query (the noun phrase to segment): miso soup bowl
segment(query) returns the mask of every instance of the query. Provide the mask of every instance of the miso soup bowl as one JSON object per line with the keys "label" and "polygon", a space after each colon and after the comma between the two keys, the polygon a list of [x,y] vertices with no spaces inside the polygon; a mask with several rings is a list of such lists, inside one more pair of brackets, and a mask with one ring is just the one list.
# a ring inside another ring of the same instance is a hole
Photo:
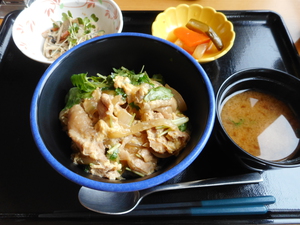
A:
{"label": "miso soup bowl", "polygon": [[[205,71],[188,53],[171,43],[151,35],[136,33],[116,33],[94,38],[78,45],[68,51],[50,65],[41,78],[36,88],[32,100],[30,118],[33,137],[40,152],[48,163],[59,173],[76,184],[98,190],[114,192],[129,192],[149,188],[165,182],[184,171],[198,156],[202,151],[210,136],[215,122],[215,95],[210,81]],[[110,180],[89,174],[82,168],[72,162],[71,157],[72,152],[70,139],[62,129],[59,119],[59,112],[65,107],[65,97],[72,85],[70,78],[73,74],[84,73],[88,72],[90,76],[94,76],[98,73],[105,75],[110,75],[114,68],[122,67],[139,72],[143,68],[149,75],[158,74],[163,75],[166,82],[173,87],[183,96],[188,108],[186,112],[191,122],[192,128],[191,138],[186,146],[177,157],[171,158],[159,170],[148,176],[124,180]]]}
{"label": "miso soup bowl", "polygon": [[[228,97],[234,93],[248,89],[265,93],[271,95],[287,104],[295,115],[299,121],[300,115],[300,80],[294,76],[278,70],[263,68],[254,68],[237,72],[225,80],[217,92],[216,99],[216,111],[217,115],[216,126],[217,128],[215,134],[221,146],[221,149],[227,152],[237,159],[242,165],[251,170],[262,171],[267,169],[300,167],[300,149],[289,159],[277,161],[266,160],[252,155],[236,144],[226,131],[221,118],[222,106]],[[298,146],[299,144],[299,131],[295,131],[295,134],[298,138]],[[272,135],[267,137],[273,137]]]}

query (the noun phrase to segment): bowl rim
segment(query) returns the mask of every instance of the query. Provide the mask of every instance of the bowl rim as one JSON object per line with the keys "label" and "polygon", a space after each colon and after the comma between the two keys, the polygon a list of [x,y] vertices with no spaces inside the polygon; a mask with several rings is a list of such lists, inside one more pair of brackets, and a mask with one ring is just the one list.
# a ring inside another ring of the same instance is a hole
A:
{"label": "bowl rim", "polygon": [[195,6],[199,7],[203,10],[204,9],[208,9],[212,10],[216,14],[222,15],[223,19],[224,17],[224,22],[228,22],[230,26],[230,32],[232,33],[232,37],[228,44],[227,48],[224,49],[218,54],[217,55],[199,59],[193,59],[200,63],[207,63],[216,60],[220,58],[226,54],[230,51],[234,44],[235,39],[236,35],[233,24],[227,17],[224,13],[210,6],[204,6],[200,4],[195,3],[189,5],[185,3],[183,3],[176,6],[173,6],[169,7],[162,12],[159,13],[156,17],[152,24],[151,29],[151,31],[153,35],[154,26],[157,22],[159,17],[167,12],[172,10],[176,10],[181,7],[185,7],[189,9],[191,6],[195,7]]}
{"label": "bowl rim", "polygon": [[[74,182],[82,186],[83,186],[98,190],[116,192],[127,192],[140,190],[158,185],[172,178],[180,173],[190,165],[198,156],[205,146],[213,130],[215,119],[215,96],[213,88],[209,78],[201,65],[197,62],[186,52],[174,44],[163,39],[147,34],[131,32],[118,33],[102,36],[89,40],[74,47],[65,53],[52,63],[45,72],[38,83],[33,94],[30,109],[30,125],[33,138],[40,152],[49,164],[62,175]],[[79,48],[92,42],[96,42],[103,39],[113,38],[116,37],[135,37],[154,40],[170,46],[179,51],[186,56],[202,75],[202,77],[208,92],[208,103],[210,104],[207,122],[202,135],[199,141],[191,152],[177,165],[165,172],[141,181],[126,183],[113,183],[97,181],[84,177],[72,171],[65,167],[56,159],[53,156],[47,149],[39,133],[38,122],[37,107],[42,89],[53,70],[61,64],[61,62]]]}

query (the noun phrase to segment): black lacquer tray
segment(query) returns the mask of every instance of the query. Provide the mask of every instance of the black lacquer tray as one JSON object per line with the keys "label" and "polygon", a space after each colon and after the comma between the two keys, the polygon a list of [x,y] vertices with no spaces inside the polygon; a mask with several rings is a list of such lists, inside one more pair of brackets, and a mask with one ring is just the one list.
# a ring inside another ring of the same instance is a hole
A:
{"label": "black lacquer tray", "polygon": [[[0,208],[0,224],[12,224],[16,223],[33,224],[166,224],[189,224],[210,223],[214,224],[255,223],[300,223],[300,168],[290,169],[280,169],[263,172],[264,181],[259,184],[242,185],[182,190],[157,193],[145,198],[142,203],[162,203],[266,195],[273,195],[276,199],[276,203],[269,206],[267,215],[253,216],[192,217],[160,216],[143,217],[133,216],[107,216],[91,212],[80,205],[77,196],[80,187],[64,178],[50,167],[42,157],[36,147],[32,138],[29,123],[29,109],[32,95],[37,82],[48,66],[29,59],[20,52],[14,44],[11,35],[11,28],[19,11],[14,11],[5,17],[0,30],[0,48],[1,110],[1,131]],[[209,76],[216,91],[222,82],[233,73],[246,68],[257,67],[272,68],[284,71],[300,78],[300,66],[299,57],[291,38],[280,16],[272,12],[264,11],[224,11],[228,18],[233,23],[236,34],[236,40],[232,49],[223,57],[213,62],[202,65]],[[227,176],[249,172],[238,164],[222,151],[222,147],[216,141],[213,133],[209,142],[196,161],[184,172],[167,183],[173,183],[220,176]],[[159,12],[155,11],[124,11],[124,32],[136,32],[151,33],[151,23]]]}

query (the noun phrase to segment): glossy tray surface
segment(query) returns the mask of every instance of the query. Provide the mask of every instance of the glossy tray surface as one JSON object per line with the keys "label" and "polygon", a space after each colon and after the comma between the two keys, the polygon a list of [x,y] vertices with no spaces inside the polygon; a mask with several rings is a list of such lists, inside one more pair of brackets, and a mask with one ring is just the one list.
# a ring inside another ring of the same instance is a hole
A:
{"label": "glossy tray surface", "polygon": [[[81,206],[77,198],[78,191],[80,187],[64,178],[49,166],[38,151],[31,136],[29,121],[29,108],[34,89],[39,79],[47,67],[26,57],[16,48],[11,37],[11,30],[14,20],[20,11],[14,11],[6,16],[0,30],[0,68],[2,99],[1,114],[1,136],[2,144],[1,148],[0,193],[0,223],[4,224],[19,221],[29,224],[64,224],[68,221],[72,224],[92,224],[100,221],[104,224],[118,224],[122,223],[139,224],[167,223],[171,225],[175,221],[180,221],[185,224],[201,221],[209,223],[221,223],[225,220],[232,222],[238,222],[272,223],[277,220],[282,221],[298,221],[300,213],[300,181],[299,177],[300,168],[292,169],[282,169],[267,171],[262,174],[264,179],[263,183],[243,185],[195,189],[157,193],[145,198],[142,203],[160,203],[214,199],[266,195],[273,195],[277,199],[276,203],[269,206],[269,213],[262,216],[236,217],[209,217],[185,218],[153,217],[149,218],[113,217],[92,213]],[[231,51],[221,58],[213,62],[202,65],[209,76],[216,91],[222,82],[233,73],[246,68],[259,67],[272,68],[284,71],[300,78],[300,66],[299,57],[290,37],[280,16],[272,12],[260,11],[224,11],[228,18],[233,23],[236,34],[236,41]],[[243,168],[228,156],[224,154],[212,135],[210,141],[198,158],[188,169],[167,183],[173,183],[220,176],[225,176],[250,172]],[[140,12],[136,11],[124,11],[124,32],[136,32],[151,33],[151,23],[159,12],[153,11]]]}

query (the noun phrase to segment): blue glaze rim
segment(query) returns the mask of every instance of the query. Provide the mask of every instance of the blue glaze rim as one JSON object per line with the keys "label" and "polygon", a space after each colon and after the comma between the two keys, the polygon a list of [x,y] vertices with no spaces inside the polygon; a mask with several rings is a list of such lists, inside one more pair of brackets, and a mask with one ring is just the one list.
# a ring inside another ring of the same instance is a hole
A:
{"label": "blue glaze rim", "polygon": [[[214,89],[213,88],[209,78],[202,67],[189,53],[172,43],[166,40],[147,34],[131,32],[122,32],[124,33],[108,34],[89,40],[74,47],[61,56],[49,66],[42,76],[37,85],[32,98],[30,109],[30,121],[31,131],[35,142],[41,154],[46,160],[55,170],[68,179],[82,186],[83,186],[98,190],[114,192],[128,192],[146,189],[160,184],[176,176],[190,165],[199,155],[205,146],[213,130],[215,119],[215,110],[216,110]],[[79,175],[63,166],[60,162],[55,159],[45,146],[39,133],[37,110],[36,106],[37,106],[42,89],[49,77],[51,72],[67,57],[82,46],[96,41],[113,37],[121,37],[119,36],[138,37],[150,39],[161,42],[174,48],[186,56],[195,66],[202,75],[206,87],[208,92],[209,102],[210,106],[208,116],[208,121],[202,136],[197,144],[187,157],[183,159],[180,163],[169,170],[163,173],[151,178],[133,183],[108,183],[89,179]]]}

